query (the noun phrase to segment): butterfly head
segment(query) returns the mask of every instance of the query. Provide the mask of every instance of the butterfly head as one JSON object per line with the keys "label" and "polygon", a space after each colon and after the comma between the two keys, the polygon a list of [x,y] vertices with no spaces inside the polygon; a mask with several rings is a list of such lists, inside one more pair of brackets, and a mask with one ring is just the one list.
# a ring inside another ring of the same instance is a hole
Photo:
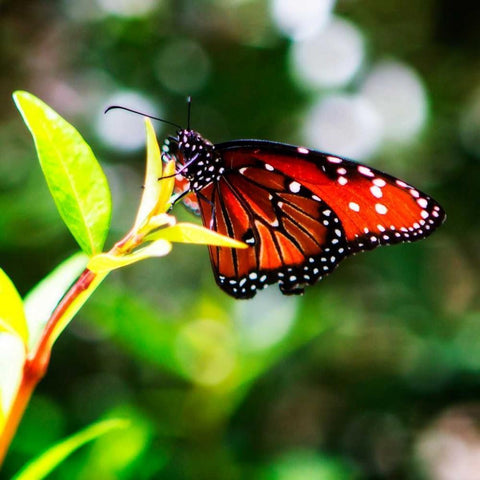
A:
{"label": "butterfly head", "polygon": [[197,132],[193,130],[182,129],[177,132],[177,137],[169,137],[164,143],[162,149],[162,153],[164,160],[175,158],[179,173],[190,181],[190,189],[193,191],[200,191],[214,181],[218,181],[225,171],[221,155],[217,152],[214,145],[208,140],[204,138]]}

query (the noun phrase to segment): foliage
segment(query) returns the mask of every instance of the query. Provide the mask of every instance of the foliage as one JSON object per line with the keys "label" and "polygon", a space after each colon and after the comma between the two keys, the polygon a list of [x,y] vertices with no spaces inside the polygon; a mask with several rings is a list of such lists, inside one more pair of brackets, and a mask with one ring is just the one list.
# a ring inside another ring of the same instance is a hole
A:
{"label": "foliage", "polygon": [[[119,112],[103,116],[104,107],[117,102],[185,125],[185,96],[193,95],[191,125],[214,143],[239,138],[263,138],[314,147],[304,135],[317,103],[337,95],[356,95],[378,61],[399,61],[416,72],[427,98],[423,128],[403,142],[389,140],[382,124],[378,149],[364,161],[417,185],[440,201],[449,215],[446,224],[425,242],[382,249],[348,260],[331,276],[308,290],[303,298],[283,298],[270,287],[252,302],[234,302],[217,289],[211,273],[206,248],[180,244],[166,256],[113,271],[56,342],[48,373],[33,397],[1,473],[7,479],[51,445],[102,418],[126,416],[137,430],[129,436],[117,433],[99,438],[66,459],[50,477],[81,480],[101,471],[101,478],[235,480],[240,478],[294,480],[298,475],[342,479],[441,478],[439,471],[468,472],[478,455],[479,343],[478,193],[480,189],[478,81],[480,34],[477,9],[463,3],[371,0],[335,3],[334,14],[359,29],[363,39],[363,62],[349,82],[333,87],[313,87],[300,82],[291,57],[297,41],[277,29],[272,13],[274,0],[195,2],[54,2],[3,2],[0,25],[6,41],[0,44],[0,55],[8,75],[2,75],[2,123],[0,127],[0,264],[24,299],[37,283],[79,250],[75,241],[63,226],[38,168],[32,162],[32,145],[8,97],[13,89],[26,85],[79,128],[100,161],[111,189],[113,208],[107,245],[111,245],[134,225],[141,191],[144,157],[142,134],[138,148],[124,145],[142,125],[140,118]],[[79,256],[59,287],[46,297],[65,290],[89,260]],[[31,346],[38,336],[31,329],[30,317],[42,295],[41,290],[31,309],[25,307]],[[9,347],[10,359],[24,356],[22,340]],[[179,221],[196,221],[178,205],[173,212]],[[340,49],[319,70],[342,63]],[[329,136],[343,112],[339,110],[329,117]],[[347,130],[335,133],[344,143],[356,138]],[[172,133],[168,127],[156,125],[159,140]],[[0,352],[8,351],[6,342],[0,334]],[[388,122],[393,123],[404,114],[401,108]],[[119,133],[111,142],[104,129]],[[115,96],[127,92],[138,97]],[[1,373],[8,363],[0,361]]]}

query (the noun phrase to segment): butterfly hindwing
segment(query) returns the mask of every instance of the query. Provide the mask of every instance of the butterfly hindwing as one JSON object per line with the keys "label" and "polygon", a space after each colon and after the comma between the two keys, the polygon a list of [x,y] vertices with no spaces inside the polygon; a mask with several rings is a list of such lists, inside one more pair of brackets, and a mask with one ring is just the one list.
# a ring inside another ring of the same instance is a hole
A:
{"label": "butterfly hindwing", "polygon": [[338,218],[328,205],[293,179],[281,173],[265,175],[264,164],[255,161],[243,163],[241,168],[228,171],[219,181],[205,188],[198,197],[204,223],[220,233],[245,242],[251,248],[243,249],[233,249],[209,246],[210,255],[217,282],[226,292],[238,298],[249,298],[266,285],[278,282],[282,292],[286,294],[301,293],[305,285],[314,283],[333,270],[348,253],[344,232]]}

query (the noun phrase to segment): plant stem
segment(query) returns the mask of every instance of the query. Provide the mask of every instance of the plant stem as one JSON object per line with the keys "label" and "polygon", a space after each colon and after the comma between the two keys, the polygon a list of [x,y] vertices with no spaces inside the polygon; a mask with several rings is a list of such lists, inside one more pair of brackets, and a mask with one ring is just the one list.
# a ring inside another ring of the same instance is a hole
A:
{"label": "plant stem", "polygon": [[46,325],[38,344],[28,355],[24,365],[22,378],[14,399],[6,418],[3,430],[0,435],[0,466],[1,466],[35,387],[45,374],[47,370],[52,346],[58,336],[108,273],[94,273],[86,268],[76,281],[59,302]]}

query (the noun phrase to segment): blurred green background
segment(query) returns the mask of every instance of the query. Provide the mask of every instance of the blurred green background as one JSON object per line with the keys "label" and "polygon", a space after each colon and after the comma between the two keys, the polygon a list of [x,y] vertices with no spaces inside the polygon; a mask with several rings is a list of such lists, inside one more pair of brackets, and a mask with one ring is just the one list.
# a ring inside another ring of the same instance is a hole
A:
{"label": "blurred green background", "polygon": [[[307,289],[304,298],[284,297],[272,286],[251,301],[234,301],[219,290],[212,277],[206,247],[176,245],[168,258],[147,261],[111,274],[55,346],[48,374],[35,393],[1,474],[6,478],[54,442],[96,420],[119,415],[133,419],[131,429],[107,435],[71,456],[50,478],[55,479],[245,479],[274,480],[399,479],[474,480],[480,478],[480,315],[479,311],[480,73],[480,3],[463,0],[197,0],[81,0],[71,1],[0,1],[0,213],[0,263],[23,295],[78,248],[61,221],[43,179],[29,135],[10,98],[15,89],[26,89],[39,96],[79,129],[101,160],[113,190],[114,213],[108,247],[132,225],[141,192],[144,163],[143,119],[117,110],[104,117],[103,108],[115,102],[186,124],[185,96],[193,95],[192,126],[214,142],[243,138],[263,138],[310,146],[363,161],[409,181],[437,199],[448,213],[447,223],[427,241],[377,250],[345,261],[334,275]],[[157,125],[160,140],[174,132],[163,125]],[[174,212],[180,219],[193,220],[180,205]]]}

